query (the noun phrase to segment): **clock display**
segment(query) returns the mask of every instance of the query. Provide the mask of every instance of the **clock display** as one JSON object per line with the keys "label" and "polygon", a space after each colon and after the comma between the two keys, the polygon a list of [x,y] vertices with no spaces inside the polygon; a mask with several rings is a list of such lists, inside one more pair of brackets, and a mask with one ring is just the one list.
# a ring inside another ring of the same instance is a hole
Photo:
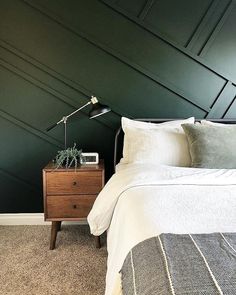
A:
{"label": "clock display", "polygon": [[82,154],[84,161],[85,164],[98,164],[99,162],[99,157],[98,153],[82,153]]}

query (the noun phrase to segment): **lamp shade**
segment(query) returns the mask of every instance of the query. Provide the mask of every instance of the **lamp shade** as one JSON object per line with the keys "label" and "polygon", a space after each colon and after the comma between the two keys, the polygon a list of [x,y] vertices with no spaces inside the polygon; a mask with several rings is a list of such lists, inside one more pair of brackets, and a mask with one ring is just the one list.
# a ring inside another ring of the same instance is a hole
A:
{"label": "lamp shade", "polygon": [[112,110],[106,105],[101,104],[98,102],[92,104],[92,108],[89,113],[89,118],[91,119],[97,117],[106,113]]}

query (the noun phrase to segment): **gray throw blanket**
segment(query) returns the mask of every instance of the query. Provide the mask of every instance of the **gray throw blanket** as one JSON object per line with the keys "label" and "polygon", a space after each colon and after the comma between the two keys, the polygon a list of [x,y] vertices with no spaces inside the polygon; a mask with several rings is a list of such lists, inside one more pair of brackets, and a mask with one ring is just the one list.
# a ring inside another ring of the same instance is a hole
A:
{"label": "gray throw blanket", "polygon": [[128,254],[121,270],[123,295],[160,295],[216,295],[220,294],[231,295],[236,295],[236,233],[214,233],[212,234],[194,234],[190,235],[186,234],[181,235],[173,234],[165,234],[145,240],[134,247]]}

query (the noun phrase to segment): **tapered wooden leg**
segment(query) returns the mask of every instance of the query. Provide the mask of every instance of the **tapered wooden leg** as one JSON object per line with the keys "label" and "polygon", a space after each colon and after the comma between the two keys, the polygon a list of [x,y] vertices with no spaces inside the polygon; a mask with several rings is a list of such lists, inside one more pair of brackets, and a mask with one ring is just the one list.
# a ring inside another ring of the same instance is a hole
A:
{"label": "tapered wooden leg", "polygon": [[57,231],[61,231],[61,223],[63,222],[59,221],[57,224]]}
{"label": "tapered wooden leg", "polygon": [[100,236],[95,236],[96,249],[97,248],[101,248],[101,245]]}
{"label": "tapered wooden leg", "polygon": [[50,250],[53,250],[55,247],[57,235],[58,229],[60,225],[60,222],[56,221],[52,221],[51,231],[50,246]]}

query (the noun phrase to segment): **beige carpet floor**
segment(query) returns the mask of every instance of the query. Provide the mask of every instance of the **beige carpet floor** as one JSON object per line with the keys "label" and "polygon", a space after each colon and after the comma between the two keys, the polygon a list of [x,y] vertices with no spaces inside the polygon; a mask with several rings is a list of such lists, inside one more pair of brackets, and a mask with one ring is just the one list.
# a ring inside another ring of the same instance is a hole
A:
{"label": "beige carpet floor", "polygon": [[62,231],[58,233],[56,249],[49,251],[50,226],[41,226],[0,226],[0,294],[3,295],[92,295],[103,295],[104,293],[107,254],[105,246],[105,242],[103,237],[103,246],[100,250],[95,248],[94,238],[89,233],[88,225],[72,225],[62,225]]}

